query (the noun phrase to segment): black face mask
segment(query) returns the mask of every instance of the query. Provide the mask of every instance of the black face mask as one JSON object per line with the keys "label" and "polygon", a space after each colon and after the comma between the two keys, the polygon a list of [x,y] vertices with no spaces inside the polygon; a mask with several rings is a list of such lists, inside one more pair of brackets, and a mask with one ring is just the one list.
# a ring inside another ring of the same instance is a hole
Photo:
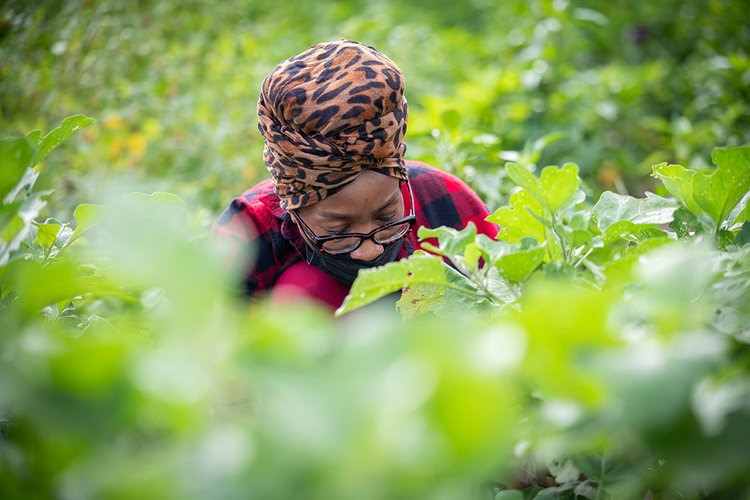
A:
{"label": "black face mask", "polygon": [[325,254],[306,245],[307,262],[312,265],[322,270],[348,286],[352,285],[356,278],[360,269],[368,269],[384,265],[395,260],[403,244],[404,240],[402,239],[384,246],[384,251],[380,256],[371,261],[361,261],[353,259],[346,254],[339,256]]}

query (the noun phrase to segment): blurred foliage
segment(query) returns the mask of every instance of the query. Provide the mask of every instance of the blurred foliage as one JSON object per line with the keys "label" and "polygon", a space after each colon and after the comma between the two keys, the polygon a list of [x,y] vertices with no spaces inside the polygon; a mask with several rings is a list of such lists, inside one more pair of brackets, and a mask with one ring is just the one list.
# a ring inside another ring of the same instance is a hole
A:
{"label": "blurred foliage", "polygon": [[[61,170],[55,206],[63,209],[93,199],[105,182],[122,173],[150,182],[154,190],[169,190],[216,213],[230,198],[265,175],[255,110],[261,79],[279,62],[320,41],[347,36],[376,46],[397,62],[405,73],[410,107],[409,156],[458,173],[471,182],[493,208],[507,202],[509,186],[499,159],[531,164],[577,162],[590,188],[638,194],[653,186],[649,167],[658,162],[679,163],[695,169],[707,168],[710,147],[750,143],[750,30],[743,0],[669,0],[661,2],[626,2],[550,0],[403,2],[388,0],[306,2],[238,1],[44,1],[8,0],[0,8],[0,135],[46,127],[82,110],[99,121],[74,141],[64,166],[51,159],[52,166]],[[560,134],[543,152],[537,140],[550,134]]]}
{"label": "blurred foliage", "polygon": [[[78,114],[45,135],[38,131],[0,141],[3,169],[0,286],[0,497],[5,498],[382,498],[563,498],[746,498],[749,494],[747,445],[750,427],[750,247],[746,243],[750,147],[714,149],[715,170],[701,172],[663,163],[653,168],[674,198],[637,198],[605,192],[592,208],[585,200],[576,164],[544,168],[538,177],[527,167],[508,162],[506,173],[521,189],[491,216],[511,231],[504,242],[477,235],[473,224],[461,231],[445,228],[419,231],[435,256],[422,254],[360,274],[341,312],[354,310],[339,320],[306,304],[244,304],[231,294],[223,249],[207,243],[198,212],[172,193],[122,193],[117,185],[102,204],[80,204],[66,219],[43,218],[48,190],[39,190],[36,180],[48,175],[37,162],[92,119]],[[403,287],[400,319],[390,303],[364,304]],[[540,224],[525,224],[514,210],[522,210]]]}
{"label": "blurred foliage", "polygon": [[[726,147],[750,143],[750,32],[745,1],[696,0],[655,2],[483,1],[214,2],[7,1],[0,5],[0,137],[0,186],[0,498],[507,498],[746,498],[750,417],[750,246],[748,148]],[[422,231],[438,258],[422,254],[359,277],[340,321],[313,307],[239,303],[231,294],[221,249],[206,244],[206,227],[226,201],[265,175],[254,110],[260,82],[276,63],[319,41],[348,36],[374,45],[394,59],[406,74],[410,112],[407,154],[465,177],[486,198],[503,230],[500,242],[476,236],[474,229]],[[406,284],[397,317],[388,305],[367,303]]]}

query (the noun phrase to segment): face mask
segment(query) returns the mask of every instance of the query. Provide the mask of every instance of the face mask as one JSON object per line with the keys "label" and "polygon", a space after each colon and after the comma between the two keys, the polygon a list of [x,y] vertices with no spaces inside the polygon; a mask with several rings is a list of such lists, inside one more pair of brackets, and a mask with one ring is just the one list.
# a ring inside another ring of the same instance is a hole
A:
{"label": "face mask", "polygon": [[385,246],[384,251],[379,257],[371,261],[361,261],[353,259],[346,254],[341,256],[336,256],[322,253],[306,244],[306,255],[308,263],[319,268],[348,286],[351,286],[356,278],[360,269],[368,269],[380,266],[386,264],[395,260],[405,240],[401,239]]}

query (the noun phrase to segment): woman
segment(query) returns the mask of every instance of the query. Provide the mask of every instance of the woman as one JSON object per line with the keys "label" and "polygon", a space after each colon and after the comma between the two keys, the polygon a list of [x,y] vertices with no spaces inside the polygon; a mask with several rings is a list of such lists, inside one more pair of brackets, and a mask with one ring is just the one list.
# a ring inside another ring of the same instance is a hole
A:
{"label": "woman", "polygon": [[273,298],[309,297],[335,308],[341,304],[360,269],[378,266],[410,255],[419,245],[415,229],[421,226],[462,228],[472,221],[480,232],[495,238],[497,226],[484,220],[489,212],[472,190],[456,177],[418,162],[404,161],[404,137],[408,123],[403,74],[391,60],[373,48],[347,39],[318,44],[278,65],[264,81],[258,104],[259,129],[264,137],[264,163],[272,176],[234,199],[215,224],[214,234],[232,241],[235,260],[240,253],[253,252],[250,268],[244,271],[245,291],[250,295],[266,289]]}

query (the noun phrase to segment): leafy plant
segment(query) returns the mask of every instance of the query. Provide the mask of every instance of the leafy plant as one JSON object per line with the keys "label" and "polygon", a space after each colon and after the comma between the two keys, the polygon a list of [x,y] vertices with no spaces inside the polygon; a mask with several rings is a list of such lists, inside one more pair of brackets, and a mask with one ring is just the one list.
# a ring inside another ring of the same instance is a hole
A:
{"label": "leafy plant", "polygon": [[[418,231],[421,239],[438,237],[438,247],[424,241],[421,253],[378,269],[362,271],[337,314],[342,315],[404,287],[398,306],[408,318],[430,313],[449,320],[462,310],[487,311],[522,328],[528,341],[522,375],[535,390],[538,407],[526,409],[534,420],[522,445],[529,460],[549,464],[523,481],[522,491],[496,487],[495,498],[593,498],[644,495],[646,490],[731,490],[741,465],[725,455],[734,453],[728,442],[739,437],[737,426],[709,432],[711,404],[701,397],[705,383],[726,394],[746,385],[748,302],[750,286],[744,237],[746,203],[750,186],[750,147],[715,149],[712,156],[717,166],[712,172],[695,171],[676,165],[655,165],[653,171],[675,198],[665,198],[649,193],[641,199],[605,191],[593,207],[585,203],[576,166],[546,167],[538,177],[515,162],[506,164],[507,175],[519,185],[508,206],[499,208],[487,219],[500,224],[499,242],[478,234],[472,225],[461,231],[444,228]],[[692,467],[709,467],[697,455],[685,458],[660,440],[676,432],[696,434],[685,447],[694,451],[722,441],[721,470],[692,479]],[[638,360],[653,348],[656,358],[643,366]],[[688,354],[691,344],[702,347]],[[732,402],[730,413],[740,408]]]}
{"label": "leafy plant", "polygon": [[[232,297],[220,249],[207,244],[191,206],[170,192],[106,196],[101,204],[84,204],[73,210],[74,226],[44,217],[41,207],[29,218],[20,209],[37,194],[29,172],[42,135],[6,140],[3,151],[27,151],[24,162],[3,184],[17,193],[3,205],[8,222],[22,220],[26,234],[1,268],[0,362],[0,495],[4,498],[52,497],[231,498],[239,496],[332,498],[465,497],[474,491],[491,498],[633,498],[707,495],[737,497],[747,494],[749,408],[750,249],[743,238],[748,211],[735,187],[745,181],[742,170],[746,149],[719,152],[714,173],[659,166],[654,170],[682,180],[674,199],[648,195],[640,199],[607,192],[592,206],[585,201],[575,165],[547,167],[534,176],[530,165],[508,164],[507,176],[523,185],[491,217],[503,224],[500,241],[476,234],[476,229],[421,228],[420,237],[438,241],[408,259],[360,274],[340,313],[352,311],[337,321],[315,307],[258,303],[250,307]],[[696,201],[693,181],[700,174],[716,187],[705,207]],[[389,304],[364,305],[404,287],[396,316]],[[729,167],[737,182],[716,182]],[[4,166],[19,158],[2,156]]]}

